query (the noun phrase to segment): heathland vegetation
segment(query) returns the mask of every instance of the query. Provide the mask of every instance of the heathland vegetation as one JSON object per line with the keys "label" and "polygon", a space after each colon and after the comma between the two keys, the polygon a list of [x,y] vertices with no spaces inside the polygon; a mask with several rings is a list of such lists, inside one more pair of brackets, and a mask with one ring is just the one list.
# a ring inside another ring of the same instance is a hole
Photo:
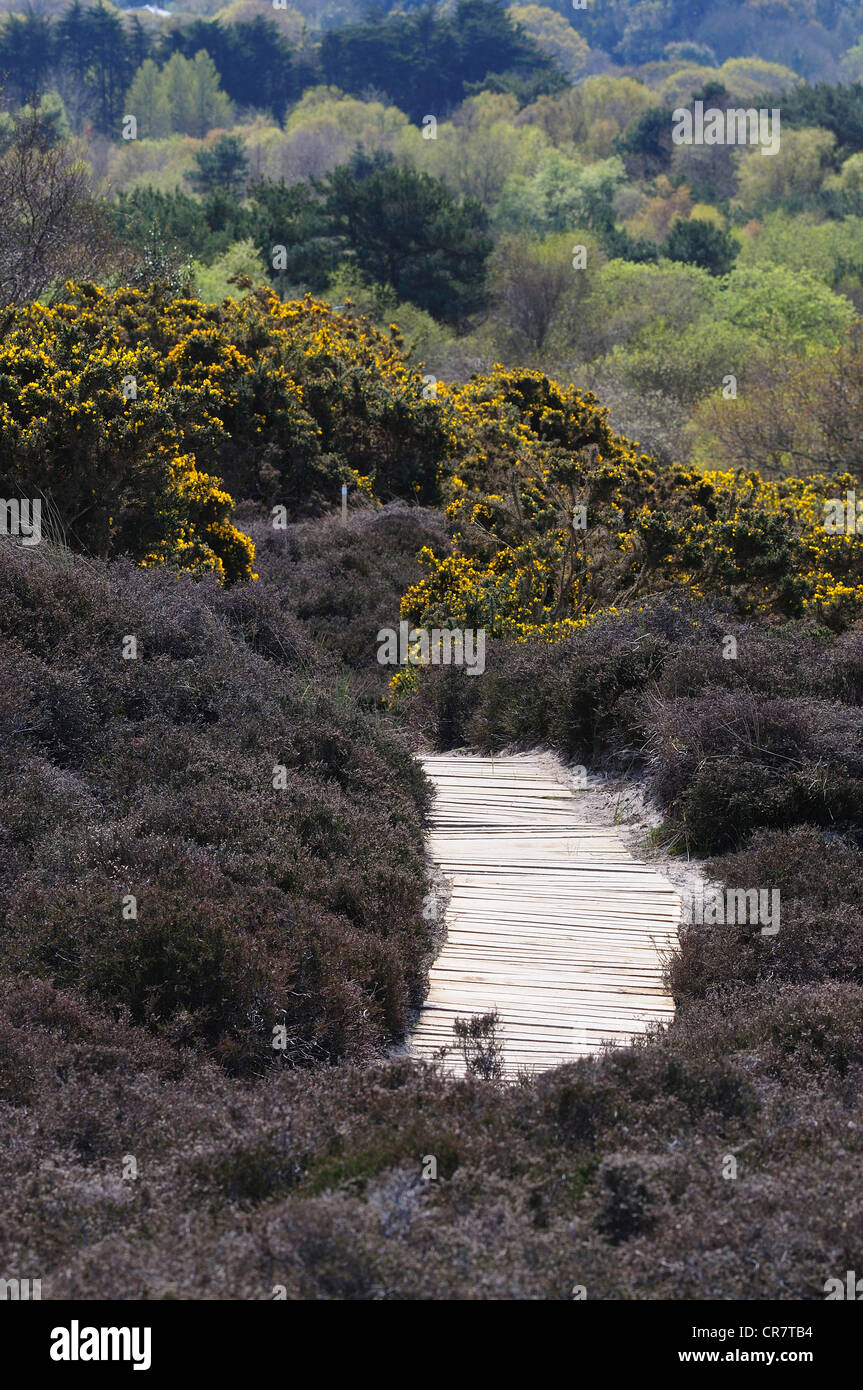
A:
{"label": "heathland vegetation", "polygon": [[[863,1056],[863,519],[859,440],[863,403],[863,48],[852,4],[522,6],[475,0],[366,13],[355,2],[196,4],[177,14],[60,3],[0,19],[0,495],[40,504],[41,545],[0,537],[0,1176],[0,1269],[43,1279],[43,1297],[418,1298],[644,1298],[822,1298],[826,1280],[859,1266]],[[780,888],[783,926],[772,938],[738,926],[691,926],[669,968],[676,1020],[635,1045],[505,1087],[389,1056],[422,999],[438,933],[426,897],[423,833],[429,791],[411,753],[422,741],[441,748],[547,747],[617,778],[637,778],[664,817],[654,836],[667,854],[698,854],[717,883]],[[382,669],[375,634],[402,618],[417,626],[485,628],[489,643],[481,679],[453,667]],[[695,100],[781,110],[780,150],[672,144],[672,109]]]}

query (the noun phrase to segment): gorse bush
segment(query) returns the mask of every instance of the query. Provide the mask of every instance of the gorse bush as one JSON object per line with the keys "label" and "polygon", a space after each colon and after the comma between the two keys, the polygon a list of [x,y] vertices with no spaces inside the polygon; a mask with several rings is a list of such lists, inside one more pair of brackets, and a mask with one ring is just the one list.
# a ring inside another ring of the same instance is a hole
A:
{"label": "gorse bush", "polygon": [[231,523],[232,497],[253,498],[305,513],[336,500],[342,480],[373,488],[379,496],[432,497],[445,437],[438,410],[423,398],[423,380],[406,364],[396,338],[386,339],[362,320],[338,316],[314,301],[284,305],[269,291],[212,307],[190,299],[167,300],[159,288],[110,292],[88,285],[69,288],[68,303],[9,310],[0,324],[0,481],[4,495],[39,496],[69,544],[105,559],[124,552],[144,564],[168,563],[230,581],[251,577],[252,545]]}
{"label": "gorse bush", "polygon": [[812,613],[838,630],[853,620],[863,605],[863,562],[853,534],[827,534],[824,502],[856,487],[852,473],[768,482],[755,473],[705,472],[657,463],[613,430],[594,395],[556,384],[540,372],[496,369],[461,386],[429,386],[409,361],[395,326],[386,337],[363,318],[310,299],[284,304],[267,289],[216,305],[165,297],[164,289],[106,291],[87,285],[68,288],[68,303],[9,310],[0,326],[0,482],[6,495],[40,496],[55,528],[72,546],[103,558],[125,553],[147,566],[165,563],[232,582],[252,575],[253,545],[232,523],[232,499],[253,499],[293,517],[331,507],[345,481],[378,500],[444,501],[453,544],[424,549],[425,577],[404,593],[403,615],[424,624],[484,626],[498,636],[556,638],[600,612],[679,585],[698,596],[730,591],[739,612],[783,616]]}
{"label": "gorse bush", "polygon": [[556,384],[540,373],[496,370],[448,393],[455,417],[451,470],[443,482],[447,516],[454,533],[453,553],[444,557],[424,552],[427,577],[404,596],[404,615],[422,623],[447,621],[484,626],[501,637],[555,639],[604,610],[616,610],[645,595],[683,587],[696,597],[731,593],[738,614],[797,616],[807,613],[840,630],[863,610],[863,554],[853,533],[829,534],[824,527],[827,499],[843,498],[857,485],[851,473],[767,482],[756,473],[699,471],[654,461],[612,430],[596,396]]}

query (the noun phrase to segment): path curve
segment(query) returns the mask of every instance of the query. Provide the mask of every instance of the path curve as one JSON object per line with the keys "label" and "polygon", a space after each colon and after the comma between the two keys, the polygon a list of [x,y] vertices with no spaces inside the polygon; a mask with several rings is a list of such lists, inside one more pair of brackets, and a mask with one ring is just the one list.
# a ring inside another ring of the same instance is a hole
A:
{"label": "path curve", "polygon": [[[548,1068],[598,1050],[606,1040],[623,1044],[655,1022],[668,1022],[675,1011],[661,981],[664,961],[677,944],[682,899],[654,868],[633,858],[613,827],[585,820],[585,793],[571,791],[547,754],[494,757],[444,754],[419,757],[436,790],[427,845],[432,862],[451,884],[444,945],[430,972],[430,990],[409,1043],[410,1053],[431,1059],[442,1047],[453,1048],[453,1019],[499,1010],[505,1074]],[[459,1072],[464,1067],[452,1051],[444,1064]]]}

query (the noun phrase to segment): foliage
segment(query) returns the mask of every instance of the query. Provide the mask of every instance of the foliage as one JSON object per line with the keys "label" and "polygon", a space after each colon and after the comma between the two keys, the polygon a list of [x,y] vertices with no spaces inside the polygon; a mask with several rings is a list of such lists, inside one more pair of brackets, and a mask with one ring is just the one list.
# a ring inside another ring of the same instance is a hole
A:
{"label": "foliage", "polygon": [[855,535],[825,531],[825,501],[855,488],[852,474],[766,482],[757,474],[656,467],[628,441],[613,434],[594,396],[554,384],[539,372],[498,372],[447,393],[454,415],[456,469],[446,481],[447,515],[453,531],[453,553],[439,558],[429,549],[422,554],[427,576],[404,595],[403,614],[418,624],[485,627],[493,636],[553,640],[604,610],[617,611],[644,595],[683,585],[694,596],[729,594],[741,614],[812,614],[839,629],[863,611],[863,560]]}
{"label": "foliage", "polygon": [[469,84],[480,84],[491,74],[539,75],[554,71],[554,64],[510,18],[505,9],[495,0],[458,0],[451,14],[436,15],[431,7],[331,30],[322,39],[320,61],[325,81],[351,94],[360,94],[371,88],[386,95],[418,124],[428,112],[442,116],[467,95]]}
{"label": "foliage", "polygon": [[781,107],[783,125],[792,128],[818,127],[834,136],[837,147],[845,156],[863,149],[863,84],[856,82],[846,85],[830,85],[824,82],[818,82],[812,85],[799,86],[778,96],[775,103]]}
{"label": "foliage", "polygon": [[4,226],[0,252],[0,305],[19,304],[60,287],[67,276],[91,274],[104,269],[114,258],[117,249],[110,234],[106,218],[95,197],[89,170],[79,151],[70,142],[62,139],[56,111],[43,106],[26,108],[0,128],[0,199],[3,207]]}
{"label": "foliage", "polygon": [[[0,647],[4,666],[3,849],[0,871],[1,968],[54,982],[178,1045],[214,1055],[232,1072],[260,1074],[271,1068],[362,1056],[405,1027],[407,1005],[417,1001],[430,928],[422,917],[422,778],[407,754],[356,705],[267,587],[192,585],[184,577],[43,555],[6,545],[0,548]],[[137,637],[137,659],[122,659],[125,633]],[[275,1027],[285,1027],[285,1048],[274,1047]]]}
{"label": "foliage", "polygon": [[[68,302],[51,310],[38,305],[7,315],[3,336],[3,439],[14,496],[39,488],[55,510],[70,541],[102,556],[125,551],[152,563],[187,554],[191,566],[213,565],[231,580],[248,574],[250,544],[226,523],[231,501],[207,474],[222,478],[233,496],[259,498],[294,513],[312,511],[336,497],[341,480],[374,484],[379,496],[432,496],[446,435],[434,403],[424,399],[422,378],[405,363],[395,336],[384,337],[361,319],[337,315],[316,301],[283,304],[267,290],[211,307],[193,299],[171,300],[159,286],[108,293],[88,285],[69,290]],[[175,499],[170,515],[158,503],[164,488]],[[132,397],[124,396],[124,381],[135,383]]]}
{"label": "foliage", "polygon": [[220,84],[229,99],[240,106],[267,110],[277,120],[281,120],[288,104],[299,95],[303,87],[311,84],[309,70],[295,57],[294,48],[272,16],[257,14],[250,19],[239,19],[234,23],[197,19],[189,23],[173,24],[161,37],[158,56],[172,60],[177,56],[193,60],[200,51],[207,53],[218,75]]}
{"label": "foliage", "polygon": [[393,289],[399,299],[410,301],[443,321],[459,323],[482,304],[484,296],[483,271],[492,244],[486,234],[487,217],[480,205],[471,200],[454,201],[441,181],[396,164],[388,157],[369,158],[358,154],[350,165],[335,170],[326,180],[324,208],[333,231],[343,238],[359,269],[378,283]]}
{"label": "foliage", "polygon": [[392,671],[377,662],[378,632],[385,627],[397,628],[401,596],[422,575],[416,556],[423,546],[433,546],[438,553],[445,553],[450,543],[441,512],[397,501],[372,509],[361,492],[349,491],[347,524],[336,514],[309,521],[293,522],[283,529],[274,528],[271,517],[248,521],[245,528],[255,544],[255,566],[260,576],[259,585],[273,594],[282,612],[289,614],[319,647],[342,662],[356,699],[379,709]]}
{"label": "foliage", "polygon": [[214,126],[226,127],[232,123],[233,109],[231,102],[219,85],[219,74],[209,53],[201,48],[191,60],[176,52],[160,70],[151,58],[142,63],[131,84],[125,100],[126,113],[133,115],[138,123],[137,135],[142,138],[161,138],[172,133],[182,133],[201,138]]}
{"label": "foliage", "polygon": [[230,198],[236,198],[241,192],[249,171],[249,165],[242,142],[237,137],[223,135],[210,146],[196,153],[196,169],[186,177],[195,190],[205,195],[221,191]]}
{"label": "foliage", "polygon": [[738,152],[738,186],[735,206],[745,213],[759,215],[782,205],[793,211],[800,211],[816,204],[834,157],[835,140],[831,131],[822,129],[790,129],[782,131],[780,147],[774,155],[764,159],[759,149],[743,149]]}
{"label": "foliage", "polygon": [[[38,305],[5,315],[0,352],[0,432],[3,460],[0,483],[6,495],[39,496],[63,539],[75,547],[102,557],[128,553],[145,565],[169,563],[198,574],[211,572],[230,583],[251,575],[252,544],[229,523],[233,502],[216,478],[201,470],[188,446],[218,425],[203,394],[192,394],[186,385],[163,380],[153,346],[129,341],[132,313],[142,297],[131,291],[110,301],[103,291],[85,285],[65,303],[49,308]],[[111,324],[112,309],[121,323]]]}
{"label": "foliage", "polygon": [[680,261],[700,266],[717,276],[725,275],[732,269],[737,252],[737,244],[729,233],[705,220],[694,219],[686,220],[678,219],[672,226],[665,241],[664,252],[671,261]]}
{"label": "foliage", "polygon": [[528,362],[542,356],[554,344],[588,343],[594,323],[597,273],[603,257],[590,235],[581,244],[587,263],[579,270],[573,265],[573,235],[559,234],[538,242],[519,236],[501,237],[491,263],[491,287],[495,316],[500,322],[499,340],[521,361]]}
{"label": "foliage", "polygon": [[856,470],[859,464],[859,439],[863,421],[863,349],[859,324],[835,350],[815,354],[803,363],[786,353],[759,363],[745,395],[729,401],[706,400],[695,416],[697,458],[710,458],[727,468],[757,468],[768,476],[822,470],[832,473]]}
{"label": "foliage", "polygon": [[205,303],[217,303],[264,283],[267,277],[267,269],[250,237],[231,244],[223,254],[207,266],[193,262],[192,271],[196,294]]}
{"label": "foliage", "polygon": [[587,43],[561,16],[545,6],[534,4],[511,5],[507,12],[512,21],[535,40],[540,49],[553,58],[570,79],[576,79],[581,73],[586,63],[589,51]]}

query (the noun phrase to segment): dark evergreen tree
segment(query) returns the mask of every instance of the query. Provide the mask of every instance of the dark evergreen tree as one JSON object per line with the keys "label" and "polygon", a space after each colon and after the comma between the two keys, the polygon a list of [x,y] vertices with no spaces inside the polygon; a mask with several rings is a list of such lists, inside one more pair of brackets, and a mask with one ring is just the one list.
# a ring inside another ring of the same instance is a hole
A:
{"label": "dark evergreen tree", "polygon": [[737,244],[732,236],[723,229],[705,221],[695,220],[679,220],[673,224],[662,247],[662,254],[671,260],[691,263],[702,267],[714,275],[725,275],[732,269],[737,255]]}
{"label": "dark evergreen tree", "polygon": [[819,126],[833,132],[837,142],[836,156],[838,164],[852,153],[863,150],[863,83],[857,82],[847,86],[832,86],[822,81],[814,85],[802,85],[786,92],[769,94],[755,99],[751,104],[757,107],[778,107],[781,111],[782,126],[806,127]]}
{"label": "dark evergreen tree", "polygon": [[368,156],[358,153],[349,165],[338,168],[324,181],[325,207],[333,231],[341,236],[360,270],[375,282],[392,287],[399,299],[410,301],[439,319],[459,325],[485,301],[485,265],[492,248],[486,211],[478,202],[468,199],[457,201],[442,181],[398,164],[389,155]]}
{"label": "dark evergreen tree", "polygon": [[138,188],[129,193],[121,192],[111,206],[112,223],[119,240],[136,252],[148,242],[156,244],[160,238],[168,245],[176,248],[180,257],[209,263],[233,242],[252,235],[252,215],[234,196],[218,191],[203,200],[178,190],[166,193],[147,188]]}
{"label": "dark evergreen tree", "polygon": [[673,146],[671,135],[673,123],[671,109],[659,106],[650,108],[639,116],[615,142],[615,150],[624,160],[630,178],[652,178],[670,168]]}
{"label": "dark evergreen tree", "polygon": [[511,20],[500,0],[459,0],[453,12],[439,17],[432,3],[410,13],[370,17],[366,22],[326,32],[321,45],[321,67],[325,81],[359,96],[371,88],[381,92],[418,122],[427,113],[440,115],[462,100],[471,86],[481,85],[489,75],[511,74],[522,79],[557,72],[555,64]]}
{"label": "dark evergreen tree", "polygon": [[196,192],[207,194],[220,190],[226,194],[236,196],[242,192],[249,170],[248,159],[242,142],[237,136],[223,135],[212,146],[197,151],[195,155],[196,168],[185,176]]}
{"label": "dark evergreen tree", "polygon": [[9,14],[0,30],[0,71],[7,94],[20,104],[36,101],[50,84],[50,75],[56,56],[54,33],[51,21],[46,16],[35,14],[32,10],[23,15]]}
{"label": "dark evergreen tree", "polygon": [[[322,291],[336,266],[342,249],[342,243],[333,233],[321,199],[304,183],[289,185],[282,179],[277,183],[260,182],[252,185],[249,190],[255,241],[265,262],[270,269],[270,277],[279,287],[304,285],[316,292]],[[284,268],[273,266],[274,252],[276,247],[284,247]]]}
{"label": "dark evergreen tree", "polygon": [[172,30],[162,36],[159,52],[164,61],[176,51],[190,59],[202,48],[209,53],[219,73],[222,89],[240,106],[268,110],[278,121],[283,118],[286,106],[300,95],[300,87],[294,75],[292,48],[273,20],[257,16],[253,20],[225,26],[217,21],[197,20]]}

